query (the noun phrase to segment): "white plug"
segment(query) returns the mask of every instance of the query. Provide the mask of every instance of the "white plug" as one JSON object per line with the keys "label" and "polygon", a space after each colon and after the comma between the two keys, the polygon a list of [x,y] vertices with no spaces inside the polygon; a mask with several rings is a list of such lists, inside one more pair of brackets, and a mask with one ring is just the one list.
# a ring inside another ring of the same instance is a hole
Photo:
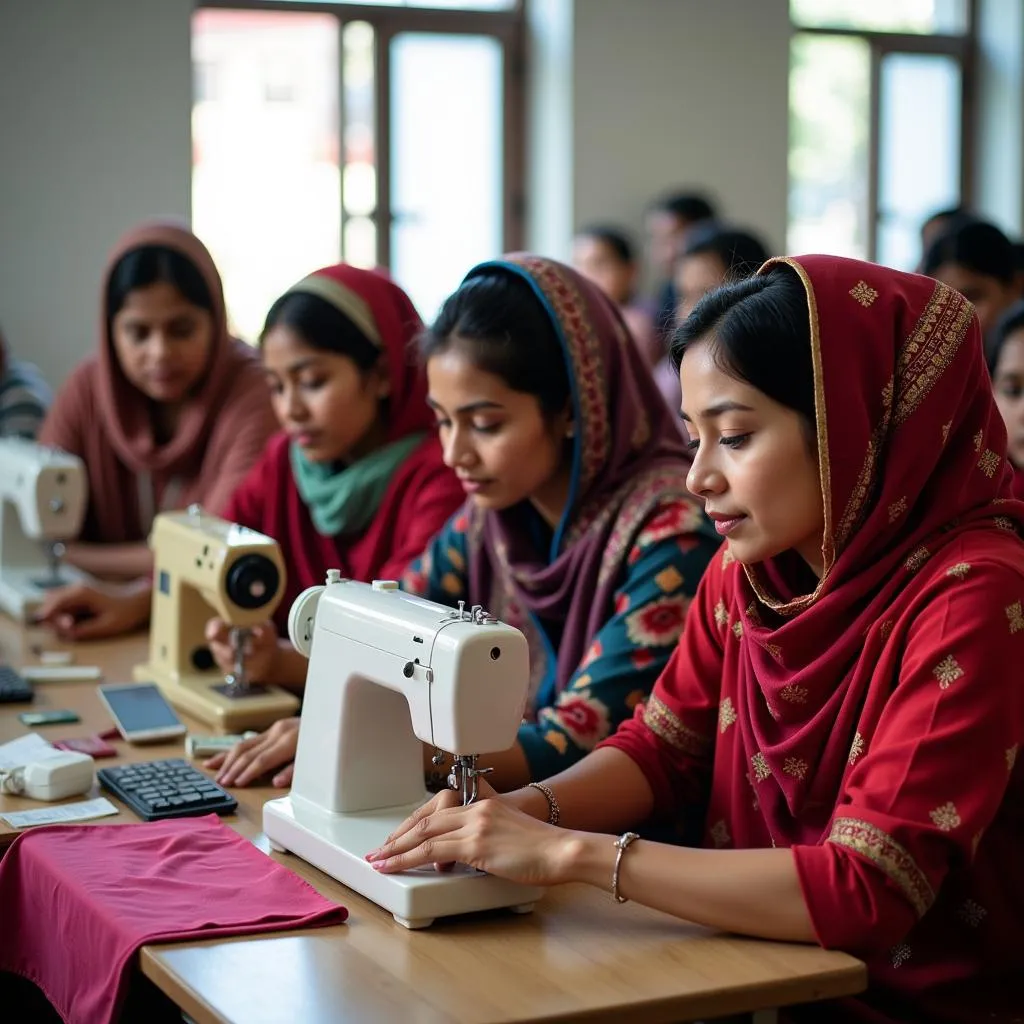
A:
{"label": "white plug", "polygon": [[92,787],[94,779],[94,760],[90,755],[72,751],[58,751],[52,756],[9,771],[3,779],[0,791],[21,795],[35,800],[50,801],[88,792]]}

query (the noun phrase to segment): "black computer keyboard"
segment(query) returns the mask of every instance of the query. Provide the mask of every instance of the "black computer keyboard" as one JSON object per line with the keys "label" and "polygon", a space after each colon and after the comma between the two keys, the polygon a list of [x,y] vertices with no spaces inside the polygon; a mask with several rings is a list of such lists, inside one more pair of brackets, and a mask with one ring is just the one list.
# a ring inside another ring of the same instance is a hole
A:
{"label": "black computer keyboard", "polygon": [[32,702],[33,698],[33,688],[32,684],[11,667],[4,665],[0,667],[0,703]]}
{"label": "black computer keyboard", "polygon": [[237,800],[200,771],[181,759],[170,759],[100,769],[96,772],[101,786],[124,802],[145,821],[203,815],[208,813],[229,814],[237,808]]}

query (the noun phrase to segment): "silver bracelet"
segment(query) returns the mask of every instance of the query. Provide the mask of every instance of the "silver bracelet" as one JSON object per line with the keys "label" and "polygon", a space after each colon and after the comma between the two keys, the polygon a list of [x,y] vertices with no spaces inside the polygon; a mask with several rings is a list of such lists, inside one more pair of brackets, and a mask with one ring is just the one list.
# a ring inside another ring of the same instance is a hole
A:
{"label": "silver bracelet", "polygon": [[613,870],[611,892],[617,903],[624,903],[629,900],[619,895],[619,878],[621,862],[625,850],[636,840],[641,837],[636,833],[627,831],[615,840],[614,844],[617,850],[615,862]]}
{"label": "silver bracelet", "polygon": [[560,809],[554,793],[547,785],[537,782],[531,782],[527,786],[537,789],[544,795],[548,802],[549,807],[548,824],[553,825],[558,825],[560,817]]}

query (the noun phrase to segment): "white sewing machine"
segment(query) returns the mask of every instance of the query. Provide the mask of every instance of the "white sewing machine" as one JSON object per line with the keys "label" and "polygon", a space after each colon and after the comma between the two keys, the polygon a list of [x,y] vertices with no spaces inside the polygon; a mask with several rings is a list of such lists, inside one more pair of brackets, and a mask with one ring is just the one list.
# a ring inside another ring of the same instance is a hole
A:
{"label": "white sewing machine", "polygon": [[[284,593],[285,571],[280,549],[272,538],[204,512],[197,505],[184,512],[163,513],[155,517],[149,541],[154,554],[154,571],[149,662],[133,668],[135,680],[155,682],[167,699],[198,719],[227,732],[263,728],[298,711],[298,697],[278,687],[249,684],[245,666],[246,643],[251,627],[271,617]],[[206,623],[217,615],[232,627],[235,671],[227,677],[218,670],[205,638]]]}
{"label": "white sewing machine", "polygon": [[406,928],[426,928],[438,917],[504,907],[527,913],[544,890],[508,882],[458,864],[451,873],[437,873],[432,866],[391,876],[378,873],[363,858],[429,797],[424,786],[423,743],[457,755],[452,774],[466,804],[477,796],[477,753],[507,749],[514,743],[525,705],[529,675],[527,641],[520,631],[498,622],[480,608],[454,610],[401,592],[394,581],[375,581],[372,585],[341,579],[338,570],[330,570],[326,587],[312,587],[297,598],[290,613],[289,631],[293,644],[310,658],[291,795],[264,804],[263,827],[275,850],[291,851],[386,909]]}
{"label": "white sewing machine", "polygon": [[20,438],[0,438],[0,607],[19,620],[27,620],[42,601],[49,589],[86,578],[80,571],[60,563],[64,548],[63,541],[78,537],[87,507],[87,477],[84,465],[76,456]]}

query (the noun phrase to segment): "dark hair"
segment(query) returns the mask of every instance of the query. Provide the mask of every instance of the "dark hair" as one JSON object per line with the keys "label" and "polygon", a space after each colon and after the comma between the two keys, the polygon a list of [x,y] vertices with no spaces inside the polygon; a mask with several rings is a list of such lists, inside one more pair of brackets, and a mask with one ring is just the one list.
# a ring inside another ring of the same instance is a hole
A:
{"label": "dark hair", "polygon": [[929,214],[922,222],[922,227],[936,220],[973,219],[973,216],[965,205],[958,205],[937,210]]}
{"label": "dark hair", "polygon": [[1024,330],[1024,299],[1012,304],[985,340],[986,350],[985,349],[986,361],[990,375],[994,376],[1002,349],[1011,334]]}
{"label": "dark hair", "polygon": [[1012,244],[1004,233],[994,225],[981,221],[971,221],[959,224],[944,232],[929,246],[922,263],[922,273],[932,277],[942,265],[949,263],[958,264],[973,272],[996,279],[1007,285],[1013,281],[1016,271],[1016,260]]}
{"label": "dark hair", "polygon": [[653,212],[665,212],[673,215],[682,221],[691,222],[713,219],[717,216],[712,200],[699,193],[677,192],[663,195],[650,204],[649,209]]}
{"label": "dark hair", "polygon": [[782,263],[760,275],[726,285],[705,295],[677,329],[671,344],[671,356],[677,368],[688,348],[707,339],[713,345],[715,365],[725,374],[751,385],[781,404],[800,413],[805,419],[811,432],[815,431],[815,395],[807,295],[797,273]]}
{"label": "dark hair", "polygon": [[1021,273],[1024,272],[1024,242],[1014,242],[1012,246],[1014,254],[1015,266],[1017,273]]}
{"label": "dark hair", "polygon": [[635,262],[635,248],[633,243],[625,232],[615,227],[604,225],[591,225],[577,232],[577,238],[591,238],[606,245],[611,249],[621,262],[631,264]]}
{"label": "dark hair", "polygon": [[426,361],[457,343],[464,345],[474,365],[501,378],[513,390],[536,396],[545,415],[552,416],[565,409],[571,394],[567,358],[557,334],[553,320],[528,282],[515,272],[499,268],[488,268],[465,281],[445,302],[431,327],[420,336],[419,345],[421,357]]}
{"label": "dark hair", "polygon": [[214,309],[213,298],[200,270],[181,252],[162,245],[146,245],[128,251],[116,263],[109,276],[106,289],[107,316],[110,321],[120,311],[131,291],[160,283],[171,284],[191,304],[212,313]]}
{"label": "dark hair", "polygon": [[751,276],[769,257],[766,248],[756,235],[742,230],[723,228],[707,234],[701,234],[685,248],[682,257],[705,254],[712,254],[718,257],[725,269],[728,279],[738,279]]}
{"label": "dark hair", "polygon": [[275,301],[268,312],[259,341],[261,347],[268,332],[276,326],[286,326],[300,334],[306,343],[314,349],[348,357],[364,372],[378,365],[382,351],[338,308],[319,296],[308,292],[292,291],[284,294]]}

